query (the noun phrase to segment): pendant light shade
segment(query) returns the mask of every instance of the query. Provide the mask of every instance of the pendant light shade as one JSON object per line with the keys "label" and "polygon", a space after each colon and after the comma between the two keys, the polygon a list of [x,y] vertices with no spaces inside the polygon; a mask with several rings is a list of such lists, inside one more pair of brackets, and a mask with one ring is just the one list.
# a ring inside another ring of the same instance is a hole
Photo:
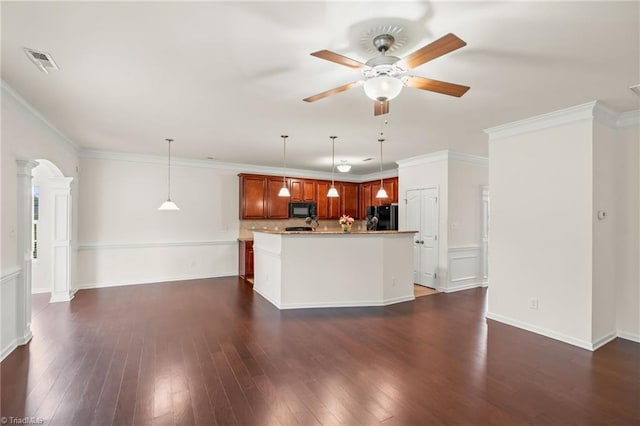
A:
{"label": "pendant light shade", "polygon": [[380,142],[380,188],[376,194],[376,198],[380,199],[383,198],[388,198],[388,195],[385,189],[383,184],[382,165],[382,143],[383,143],[385,139],[381,138],[377,140]]}
{"label": "pendant light shade", "polygon": [[332,140],[332,182],[331,186],[328,191],[327,196],[327,197],[332,198],[340,197],[338,191],[335,186],[334,176],[335,166],[335,140],[338,136],[329,136]]}
{"label": "pendant light shade", "polygon": [[173,142],[173,139],[166,138],[168,139],[164,139],[168,142],[168,196],[166,201],[162,203],[158,210],[161,211],[176,211],[180,210],[178,206],[172,201],[170,196],[171,180],[171,142]]}
{"label": "pendant light shade", "polygon": [[290,197],[290,192],[286,184],[286,140],[288,137],[288,135],[281,135],[281,136],[283,140],[283,184],[278,194],[279,197]]}

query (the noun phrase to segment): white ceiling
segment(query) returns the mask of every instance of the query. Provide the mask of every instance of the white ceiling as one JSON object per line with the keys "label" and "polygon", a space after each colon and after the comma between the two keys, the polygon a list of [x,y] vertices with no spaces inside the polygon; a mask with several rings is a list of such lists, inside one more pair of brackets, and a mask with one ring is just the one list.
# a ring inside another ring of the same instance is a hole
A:
{"label": "white ceiling", "polygon": [[[378,171],[380,117],[373,117],[373,104],[359,87],[310,104],[302,98],[360,79],[360,72],[308,55],[325,48],[363,62],[376,55],[368,46],[360,46],[359,37],[382,25],[400,25],[408,40],[394,55],[402,57],[451,31],[467,42],[467,46],[414,69],[411,74],[472,86],[462,99],[406,87],[391,103],[384,148],[385,170],[394,167],[393,161],[446,149],[487,156],[487,138],[482,129],[599,99],[619,113],[640,108],[640,99],[628,87],[640,83],[640,2],[394,2],[5,2],[1,3],[2,23],[2,79],[72,141],[84,149],[164,156],[167,136],[177,140],[172,146],[174,156],[278,167],[282,166],[282,133],[288,134],[288,167],[326,172],[331,164],[330,135],[337,135],[336,160],[352,161],[354,175]],[[46,75],[35,67],[22,50],[26,47],[50,53],[61,68]],[[361,162],[369,156],[375,161]]]}

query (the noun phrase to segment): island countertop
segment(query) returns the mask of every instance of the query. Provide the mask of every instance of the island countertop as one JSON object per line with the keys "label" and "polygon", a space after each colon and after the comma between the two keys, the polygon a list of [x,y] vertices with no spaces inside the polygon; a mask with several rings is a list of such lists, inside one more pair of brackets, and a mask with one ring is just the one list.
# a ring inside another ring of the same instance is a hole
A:
{"label": "island countertop", "polygon": [[381,306],[413,300],[414,246],[415,231],[354,231],[347,233],[338,230],[304,231],[256,230],[254,234],[254,283],[253,290],[269,301],[279,309],[361,306]]}
{"label": "island countertop", "polygon": [[344,232],[341,230],[301,231],[270,230],[255,230],[252,232],[261,233],[285,235],[294,235],[298,234],[305,235],[348,235],[355,234],[360,236],[363,235],[373,235],[396,234],[413,234],[418,231],[408,231],[384,230],[376,231],[356,230],[348,232]]}

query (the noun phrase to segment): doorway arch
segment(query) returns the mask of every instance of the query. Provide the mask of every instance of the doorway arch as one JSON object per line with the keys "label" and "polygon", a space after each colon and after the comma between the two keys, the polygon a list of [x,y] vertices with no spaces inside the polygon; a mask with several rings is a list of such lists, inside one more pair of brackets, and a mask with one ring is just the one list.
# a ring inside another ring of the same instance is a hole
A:
{"label": "doorway arch", "polygon": [[49,303],[69,301],[73,298],[73,292],[71,288],[70,264],[71,260],[71,220],[72,216],[71,193],[71,183],[73,178],[65,177],[58,167],[50,161],[45,159],[36,159],[38,165],[32,169],[32,192],[35,185],[39,188],[39,212],[38,223],[39,227],[38,242],[38,258],[32,261],[32,288],[37,291],[48,290],[51,295]]}

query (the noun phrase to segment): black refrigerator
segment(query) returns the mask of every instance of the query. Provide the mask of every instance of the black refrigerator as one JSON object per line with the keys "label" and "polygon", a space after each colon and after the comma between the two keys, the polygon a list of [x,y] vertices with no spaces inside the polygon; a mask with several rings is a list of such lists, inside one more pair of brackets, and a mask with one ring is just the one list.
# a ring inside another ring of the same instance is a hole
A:
{"label": "black refrigerator", "polygon": [[[367,207],[367,228],[370,230],[398,230],[398,204],[388,204],[384,205]],[[371,221],[372,217],[377,217],[377,223]]]}

